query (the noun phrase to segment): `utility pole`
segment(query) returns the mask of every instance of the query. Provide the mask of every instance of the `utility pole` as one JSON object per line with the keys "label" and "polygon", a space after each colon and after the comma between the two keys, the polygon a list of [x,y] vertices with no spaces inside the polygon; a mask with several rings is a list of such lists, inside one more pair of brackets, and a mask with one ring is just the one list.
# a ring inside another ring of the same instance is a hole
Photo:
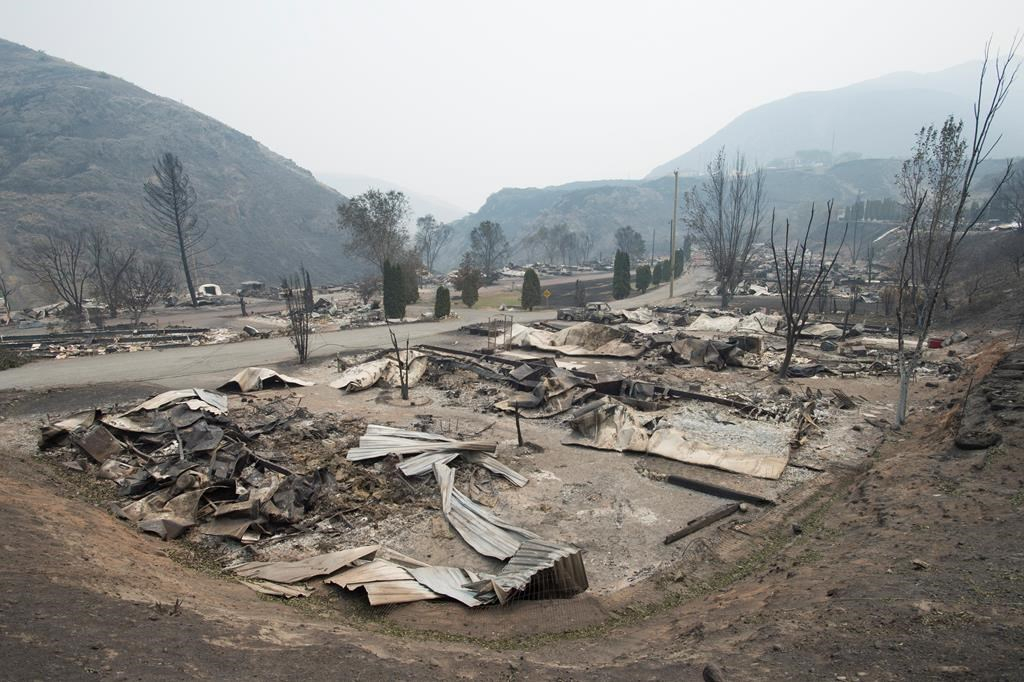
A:
{"label": "utility pole", "polygon": [[655,244],[656,224],[652,226],[651,251],[650,265],[653,270],[654,265],[655,253]]}
{"label": "utility pole", "polygon": [[674,294],[675,267],[676,251],[676,234],[677,218],[678,196],[678,184],[679,172],[675,169],[674,174],[675,181],[674,190],[673,209],[670,242],[670,246],[669,299],[673,298]]}

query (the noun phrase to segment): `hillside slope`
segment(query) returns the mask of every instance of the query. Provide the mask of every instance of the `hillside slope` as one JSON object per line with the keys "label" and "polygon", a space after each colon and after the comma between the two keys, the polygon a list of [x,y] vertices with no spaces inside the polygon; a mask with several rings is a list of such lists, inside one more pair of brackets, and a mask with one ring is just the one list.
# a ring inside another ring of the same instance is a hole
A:
{"label": "hillside slope", "polygon": [[[106,227],[122,240],[154,253],[162,248],[152,233],[140,227],[144,216],[143,185],[159,152],[172,151],[181,158],[198,194],[200,219],[209,225],[209,237],[216,242],[198,279],[229,286],[250,278],[274,282],[304,263],[318,281],[342,280],[352,266],[341,250],[342,238],[335,226],[336,205],[345,198],[290,161],[274,153],[250,137],[181,104],[150,93],[121,79],[86,69],[0,39],[0,268],[18,274],[11,261],[34,237],[54,228],[73,230]],[[28,298],[39,300],[45,293],[27,286]]]}
{"label": "hillside slope", "polygon": [[[751,159],[765,165],[784,165],[793,161],[798,150],[817,150],[838,155],[849,151],[867,158],[905,157],[911,148],[916,131],[926,124],[939,123],[951,114],[968,119],[976,93],[980,63],[972,62],[934,73],[896,73],[834,90],[798,93],[746,111],[702,143],[649,172],[648,179],[664,176],[677,169],[684,173],[702,172],[708,162],[721,147],[742,151]],[[997,120],[997,131],[1004,135],[997,152],[1000,156],[1015,156],[1024,153],[1024,130],[1018,125],[1024,116],[1024,96],[1012,92]]]}
{"label": "hillside slope", "polygon": [[[625,225],[631,225],[643,235],[649,250],[652,227],[656,230],[656,254],[668,255],[668,237],[672,211],[673,180],[670,176],[643,181],[612,180],[601,183],[577,183],[545,188],[506,188],[490,196],[479,211],[453,223],[455,234],[453,247],[448,250],[444,267],[453,267],[468,246],[470,231],[483,220],[499,221],[513,249],[513,259],[521,262],[542,257],[529,236],[539,227],[565,223],[574,230],[590,233],[595,238],[591,257],[608,256],[614,249],[614,231]],[[893,196],[893,181],[900,162],[891,160],[863,160],[840,164],[828,169],[774,169],[767,172],[766,192],[769,205],[776,208],[779,218],[805,219],[811,202],[823,203],[834,198],[838,208],[855,200],[859,192],[870,198],[878,199]],[[702,179],[694,177],[680,177],[680,202],[685,191],[695,186]],[[685,231],[680,213],[680,236]]]}

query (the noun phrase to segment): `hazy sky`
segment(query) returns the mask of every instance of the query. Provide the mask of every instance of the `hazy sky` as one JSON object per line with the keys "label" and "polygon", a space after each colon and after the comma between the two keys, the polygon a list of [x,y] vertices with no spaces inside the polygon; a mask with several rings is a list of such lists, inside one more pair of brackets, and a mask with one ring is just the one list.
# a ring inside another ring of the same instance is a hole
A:
{"label": "hazy sky", "polygon": [[898,70],[932,71],[977,58],[990,34],[1003,46],[1024,23],[1024,2],[1017,0],[838,2],[682,2],[521,1],[517,2],[256,1],[155,2],[90,0],[0,0],[0,36],[88,67],[109,72],[163,96],[177,99],[246,133],[310,170],[349,172],[384,178],[474,210],[493,192],[505,186],[541,186],[585,179],[637,177],[692,147],[750,107],[799,91],[833,88]]}

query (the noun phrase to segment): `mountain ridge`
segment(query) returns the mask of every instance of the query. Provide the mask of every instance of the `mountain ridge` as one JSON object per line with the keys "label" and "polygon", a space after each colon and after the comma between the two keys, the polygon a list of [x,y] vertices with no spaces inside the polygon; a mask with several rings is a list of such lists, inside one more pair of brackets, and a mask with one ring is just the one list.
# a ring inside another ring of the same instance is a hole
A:
{"label": "mountain ridge", "polygon": [[[825,152],[834,160],[843,153],[857,154],[864,158],[900,158],[909,154],[915,134],[922,126],[941,123],[949,114],[968,119],[975,96],[981,62],[969,62],[931,73],[895,72],[835,89],[800,92],[759,105],[739,115],[711,136],[681,155],[653,169],[645,179],[668,175],[677,169],[686,174],[703,172],[706,165],[723,146],[729,153],[742,152],[752,161],[765,165],[788,165],[800,150],[818,150]],[[1003,135],[998,152],[1001,156],[1024,155],[1024,132],[1012,124],[1024,118],[1024,95],[1012,92],[996,122]]]}

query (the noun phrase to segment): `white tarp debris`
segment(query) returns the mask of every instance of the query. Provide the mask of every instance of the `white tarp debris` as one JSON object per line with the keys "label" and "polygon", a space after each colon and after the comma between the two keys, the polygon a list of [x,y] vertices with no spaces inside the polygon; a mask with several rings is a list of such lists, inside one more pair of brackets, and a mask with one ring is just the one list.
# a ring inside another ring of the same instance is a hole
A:
{"label": "white tarp debris", "polygon": [[646,452],[679,461],[767,479],[778,479],[788,464],[789,454],[788,434],[776,425],[750,420],[728,422],[713,420],[705,410],[694,408],[673,415],[661,421],[650,437]]}
{"label": "white tarp debris", "polygon": [[262,367],[249,367],[239,372],[227,382],[217,388],[221,391],[246,392],[261,390],[265,388],[281,388],[295,386],[313,386],[312,382],[281,374],[271,369]]}
{"label": "white tarp debris", "polygon": [[654,312],[649,308],[643,307],[638,309],[628,310],[623,310],[619,311],[625,318],[627,322],[643,324],[649,323],[655,320]]}
{"label": "white tarp debris", "polygon": [[686,328],[687,331],[696,332],[739,333],[774,333],[781,322],[781,316],[759,313],[753,313],[743,318],[739,318],[726,315],[716,317],[703,313]]}
{"label": "white tarp debris", "polygon": [[602,398],[583,407],[573,415],[571,421],[572,431],[563,442],[567,444],[577,444],[604,450],[612,450],[620,452],[628,450],[642,452],[646,450],[649,435],[643,420],[638,413],[625,405],[609,398]]}
{"label": "white tarp debris", "polygon": [[644,452],[691,464],[706,466],[762,478],[778,479],[788,463],[789,454],[788,433],[778,425],[751,420],[729,421],[718,419],[710,408],[687,406],[670,415],[647,421],[631,408],[606,398],[580,410],[571,420],[572,432],[562,443],[618,451]]}
{"label": "white tarp debris", "polygon": [[663,326],[660,322],[653,321],[645,324],[625,324],[624,326],[638,333],[645,335],[650,335],[662,333],[668,331],[667,327]]}
{"label": "white tarp debris", "polygon": [[826,323],[817,323],[805,326],[801,333],[803,337],[827,339],[836,339],[842,337],[842,330],[834,324]]}
{"label": "white tarp debris", "polygon": [[574,356],[602,356],[632,358],[637,357],[643,352],[642,348],[635,347],[622,340],[624,333],[613,327],[589,321],[576,324],[555,333],[514,324],[504,337],[512,346],[527,347]]}
{"label": "white tarp debris", "polygon": [[[401,386],[398,358],[388,356],[383,358],[356,365],[345,370],[340,377],[329,384],[333,388],[350,391],[358,391],[367,389],[381,382],[385,385],[391,387]],[[419,381],[427,369],[428,363],[426,356],[418,351],[409,350],[407,354],[403,350],[403,360],[408,367],[408,380],[409,386],[415,386]]]}

